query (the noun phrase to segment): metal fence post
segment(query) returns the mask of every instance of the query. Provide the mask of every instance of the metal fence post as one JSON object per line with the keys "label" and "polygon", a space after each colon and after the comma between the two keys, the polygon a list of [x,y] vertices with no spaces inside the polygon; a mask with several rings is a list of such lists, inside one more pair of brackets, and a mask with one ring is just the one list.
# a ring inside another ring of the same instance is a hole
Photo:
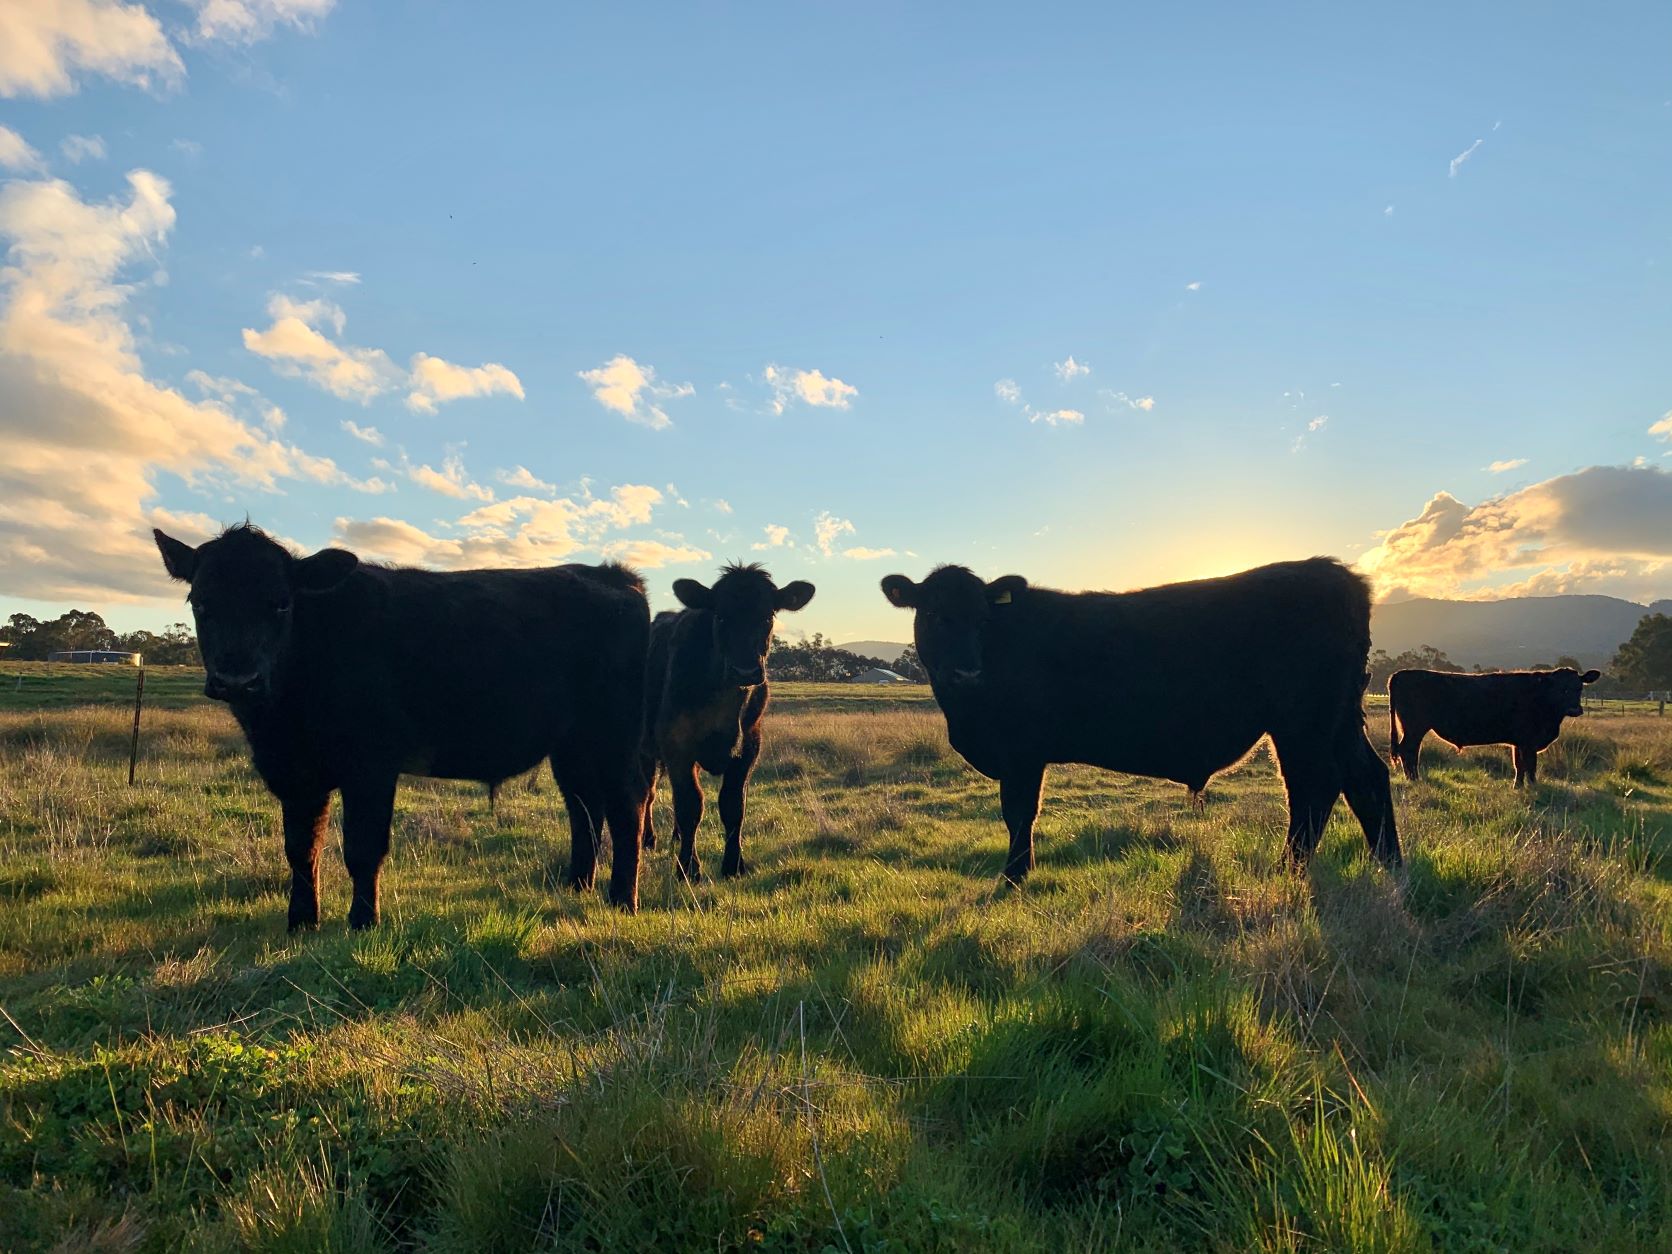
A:
{"label": "metal fence post", "polygon": [[129,787],[135,786],[137,755],[139,744],[145,673],[143,664],[138,670],[135,695],[128,778]]}

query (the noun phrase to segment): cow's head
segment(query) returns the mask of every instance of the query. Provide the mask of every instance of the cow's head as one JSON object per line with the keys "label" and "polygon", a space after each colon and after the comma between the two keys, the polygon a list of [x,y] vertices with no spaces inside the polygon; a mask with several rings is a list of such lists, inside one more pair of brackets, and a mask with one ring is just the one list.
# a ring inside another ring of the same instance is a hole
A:
{"label": "cow's head", "polygon": [[357,556],[343,549],[328,549],[301,559],[253,525],[245,524],[227,529],[222,535],[195,548],[156,529],[153,534],[169,575],[190,585],[189,597],[206,672],[205,695],[213,699],[257,705],[274,695],[280,660],[291,638],[293,604],[298,597],[327,592],[342,582],[358,565]]}
{"label": "cow's head", "polygon": [[880,582],[884,594],[895,607],[914,609],[914,640],[920,661],[936,684],[953,686],[978,682],[983,671],[982,632],[993,616],[1012,603],[1014,597],[1028,587],[1024,577],[1013,575],[1004,576],[987,583],[962,566],[937,567],[919,584],[900,574],[888,575]]}
{"label": "cow's head", "polygon": [[1541,697],[1551,713],[1560,716],[1579,716],[1583,714],[1582,693],[1583,686],[1597,681],[1601,676],[1600,671],[1593,669],[1581,673],[1569,666],[1539,673]]}
{"label": "cow's head", "polygon": [[722,681],[742,688],[766,682],[766,667],[777,611],[800,611],[814,596],[815,586],[798,580],[778,589],[769,572],[757,564],[725,566],[719,579],[710,587],[692,579],[676,579],[672,588],[680,603],[693,610],[705,611]]}

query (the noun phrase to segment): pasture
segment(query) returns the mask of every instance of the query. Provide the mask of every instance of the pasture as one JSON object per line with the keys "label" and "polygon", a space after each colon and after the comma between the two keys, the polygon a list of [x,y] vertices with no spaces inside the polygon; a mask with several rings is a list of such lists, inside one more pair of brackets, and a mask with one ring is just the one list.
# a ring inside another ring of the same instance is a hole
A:
{"label": "pasture", "polygon": [[[1408,866],[1400,882],[1375,869],[1342,806],[1307,874],[1284,869],[1282,794],[1264,748],[1212,784],[1199,814],[1181,787],[1075,768],[1050,773],[1033,878],[1004,891],[997,789],[953,755],[927,690],[779,686],[750,803],[747,880],[686,886],[673,876],[665,785],[635,918],[556,887],[569,842],[556,790],[539,776],[507,783],[491,813],[481,786],[404,781],[379,930],[347,934],[348,883],[333,849],[321,880],[327,921],[317,935],[288,937],[279,818],[225,709],[195,699],[189,671],[147,713],[136,788],[126,786],[132,673],[50,676],[46,669],[0,688],[0,1241],[6,1250],[318,1250],[711,1249],[756,1251],[1666,1249],[1672,1227],[1672,720],[1606,713],[1569,723],[1530,795],[1511,790],[1508,751],[1427,748],[1425,782],[1394,785]],[[716,866],[721,834],[711,807],[697,849]],[[1372,706],[1371,739],[1386,752],[1386,706]]]}

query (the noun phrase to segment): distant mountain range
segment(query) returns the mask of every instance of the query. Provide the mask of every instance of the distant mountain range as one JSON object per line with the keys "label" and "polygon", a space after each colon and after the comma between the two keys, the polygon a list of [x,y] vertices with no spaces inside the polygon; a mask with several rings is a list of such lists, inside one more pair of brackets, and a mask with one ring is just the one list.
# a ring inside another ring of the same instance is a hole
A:
{"label": "distant mountain range", "polygon": [[1647,606],[1602,595],[1564,595],[1484,601],[1414,599],[1375,606],[1372,619],[1373,644],[1394,654],[1430,644],[1463,666],[1523,667],[1569,654],[1588,666],[1608,667],[1616,651],[1647,613],[1672,613],[1672,601],[1662,600]]}
{"label": "distant mountain range", "polygon": [[[1376,605],[1372,619],[1373,645],[1395,655],[1427,644],[1439,649],[1460,665],[1517,668],[1572,655],[1588,666],[1607,668],[1620,644],[1627,640],[1643,616],[1653,613],[1672,614],[1672,599],[1645,605],[1602,595],[1562,595],[1483,601],[1416,599]],[[871,640],[842,644],[840,648],[891,665],[906,644]]]}

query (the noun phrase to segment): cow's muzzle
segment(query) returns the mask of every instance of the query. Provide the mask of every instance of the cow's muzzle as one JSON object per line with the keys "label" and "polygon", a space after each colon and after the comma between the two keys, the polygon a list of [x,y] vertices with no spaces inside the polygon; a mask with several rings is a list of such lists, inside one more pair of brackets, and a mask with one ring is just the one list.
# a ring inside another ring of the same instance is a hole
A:
{"label": "cow's muzzle", "polygon": [[758,664],[748,666],[739,667],[734,665],[727,668],[732,681],[741,687],[755,686],[765,682],[766,678],[764,667]]}
{"label": "cow's muzzle", "polygon": [[263,700],[268,694],[268,684],[265,676],[258,672],[240,675],[227,675],[211,672],[206,675],[204,695],[210,699],[228,702],[252,701]]}

